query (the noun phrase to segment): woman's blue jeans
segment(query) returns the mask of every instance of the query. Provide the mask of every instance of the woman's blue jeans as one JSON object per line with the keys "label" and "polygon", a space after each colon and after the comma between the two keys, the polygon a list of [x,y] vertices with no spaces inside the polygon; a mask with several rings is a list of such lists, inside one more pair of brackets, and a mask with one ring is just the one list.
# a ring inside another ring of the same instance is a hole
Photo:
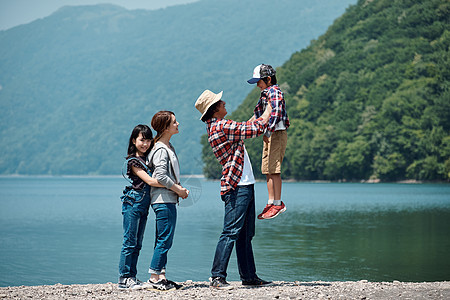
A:
{"label": "woman's blue jeans", "polygon": [[225,210],[223,231],[220,237],[217,245],[211,273],[213,277],[218,277],[227,278],[227,268],[234,245],[236,242],[236,251],[238,268],[241,280],[251,280],[256,278],[256,270],[252,247],[252,239],[255,234],[255,208],[254,185],[247,185],[245,186],[238,186],[233,190],[222,196],[222,199],[225,203]]}
{"label": "woman's blue jeans", "polygon": [[140,251],[142,247],[142,243],[148,215],[150,203],[150,187],[146,185],[145,189],[138,191],[134,190],[128,187],[124,190],[124,195],[121,197],[122,201],[123,226],[124,232],[123,244],[120,257],[119,266],[119,274],[121,278],[132,277],[136,277],[137,273],[137,264]]}
{"label": "woman's blue jeans", "polygon": [[177,216],[177,211],[175,203],[165,203],[163,204],[152,204],[152,207],[155,213],[156,219],[156,225],[155,244],[153,256],[150,267],[149,273],[154,274],[160,274],[165,273],[166,266],[167,262],[167,255],[172,245],[175,231]]}

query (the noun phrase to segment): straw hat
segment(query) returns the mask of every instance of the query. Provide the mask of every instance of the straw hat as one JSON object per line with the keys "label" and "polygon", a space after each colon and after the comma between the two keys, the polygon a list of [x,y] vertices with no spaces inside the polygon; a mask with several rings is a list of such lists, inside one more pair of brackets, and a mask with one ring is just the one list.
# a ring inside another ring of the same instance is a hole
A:
{"label": "straw hat", "polygon": [[196,108],[202,115],[200,119],[201,120],[212,105],[222,99],[223,90],[220,93],[216,94],[209,90],[205,90],[199,97],[196,102],[195,105]]}

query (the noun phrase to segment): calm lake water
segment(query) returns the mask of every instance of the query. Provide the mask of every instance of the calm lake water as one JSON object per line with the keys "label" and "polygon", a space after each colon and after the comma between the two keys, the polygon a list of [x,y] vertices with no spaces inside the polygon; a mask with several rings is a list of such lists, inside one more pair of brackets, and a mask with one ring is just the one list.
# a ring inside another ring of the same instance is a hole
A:
{"label": "calm lake water", "polygon": [[[287,212],[272,220],[256,220],[256,236],[253,242],[258,275],[265,280],[306,281],[341,281],[366,279],[370,281],[437,281],[450,280],[450,184],[365,184],[343,183],[284,183],[283,188],[283,199],[287,206]],[[122,239],[120,194],[127,181],[118,177],[2,177],[0,181],[0,260],[2,268],[0,286],[103,283],[117,281],[118,262]],[[191,197],[178,207],[178,219],[174,245],[170,252],[167,270],[169,279],[180,281],[190,280],[203,281],[208,279],[215,248],[222,227],[223,204],[219,196],[219,182],[189,177],[183,182],[192,189]],[[140,280],[147,280],[154,239],[154,215],[151,209],[138,269]],[[256,183],[256,198],[257,213],[265,206],[267,195],[265,183]],[[228,271],[228,280],[239,280],[234,253]]]}

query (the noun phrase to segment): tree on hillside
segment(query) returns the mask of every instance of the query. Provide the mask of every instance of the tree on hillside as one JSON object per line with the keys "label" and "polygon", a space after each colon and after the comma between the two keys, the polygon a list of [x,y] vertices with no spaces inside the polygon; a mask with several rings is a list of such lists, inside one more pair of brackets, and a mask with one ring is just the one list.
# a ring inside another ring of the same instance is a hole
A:
{"label": "tree on hillside", "polygon": [[[388,181],[407,179],[448,181],[450,177],[450,66],[449,62],[450,36],[450,1],[434,0],[421,2],[409,0],[392,1],[388,0],[360,0],[332,25],[327,32],[303,50],[293,54],[285,64],[277,70],[279,82],[286,95],[287,107],[291,125],[288,131],[288,145],[285,158],[283,177],[301,180],[358,180],[377,179]],[[248,118],[257,100],[258,94],[253,91],[231,117],[243,120]],[[246,144],[252,154],[253,169],[258,170],[261,150],[260,143],[254,141]]]}

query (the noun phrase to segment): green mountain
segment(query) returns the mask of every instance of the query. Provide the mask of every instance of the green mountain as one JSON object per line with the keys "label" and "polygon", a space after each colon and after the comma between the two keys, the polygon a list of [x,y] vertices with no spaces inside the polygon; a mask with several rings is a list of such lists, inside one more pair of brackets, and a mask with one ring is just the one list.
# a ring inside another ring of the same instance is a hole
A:
{"label": "green mountain", "polygon": [[180,134],[172,138],[181,162],[181,171],[186,174],[201,174],[202,167],[200,138],[205,129],[193,104],[204,88],[218,92],[223,90],[230,108],[237,107],[252,89],[246,82],[255,65],[265,62],[280,66],[294,52],[307,46],[310,41],[318,36],[355,0],[286,0],[276,1],[204,0],[195,3],[151,11],[141,10],[129,10],[110,5],[64,7],[48,17],[4,31],[0,31],[0,149],[0,174],[119,174],[125,154],[129,135],[137,123],[149,124],[152,116],[159,110],[173,110],[180,124]]}
{"label": "green mountain", "polygon": [[[293,54],[277,71],[279,83],[286,96],[287,108],[291,123],[288,133],[288,144],[285,157],[283,177],[301,180],[357,180],[378,179],[384,181],[392,181],[405,179],[449,181],[450,175],[450,54],[450,0],[415,1],[411,0],[359,0],[357,5],[351,6],[326,32],[306,48]],[[248,96],[240,107],[231,115],[231,119],[246,120],[251,116],[260,92],[255,89]],[[245,142],[255,170],[260,170],[262,139]],[[206,164],[205,173],[210,177],[217,176],[217,164],[213,158],[205,137],[202,137],[203,153]]]}

